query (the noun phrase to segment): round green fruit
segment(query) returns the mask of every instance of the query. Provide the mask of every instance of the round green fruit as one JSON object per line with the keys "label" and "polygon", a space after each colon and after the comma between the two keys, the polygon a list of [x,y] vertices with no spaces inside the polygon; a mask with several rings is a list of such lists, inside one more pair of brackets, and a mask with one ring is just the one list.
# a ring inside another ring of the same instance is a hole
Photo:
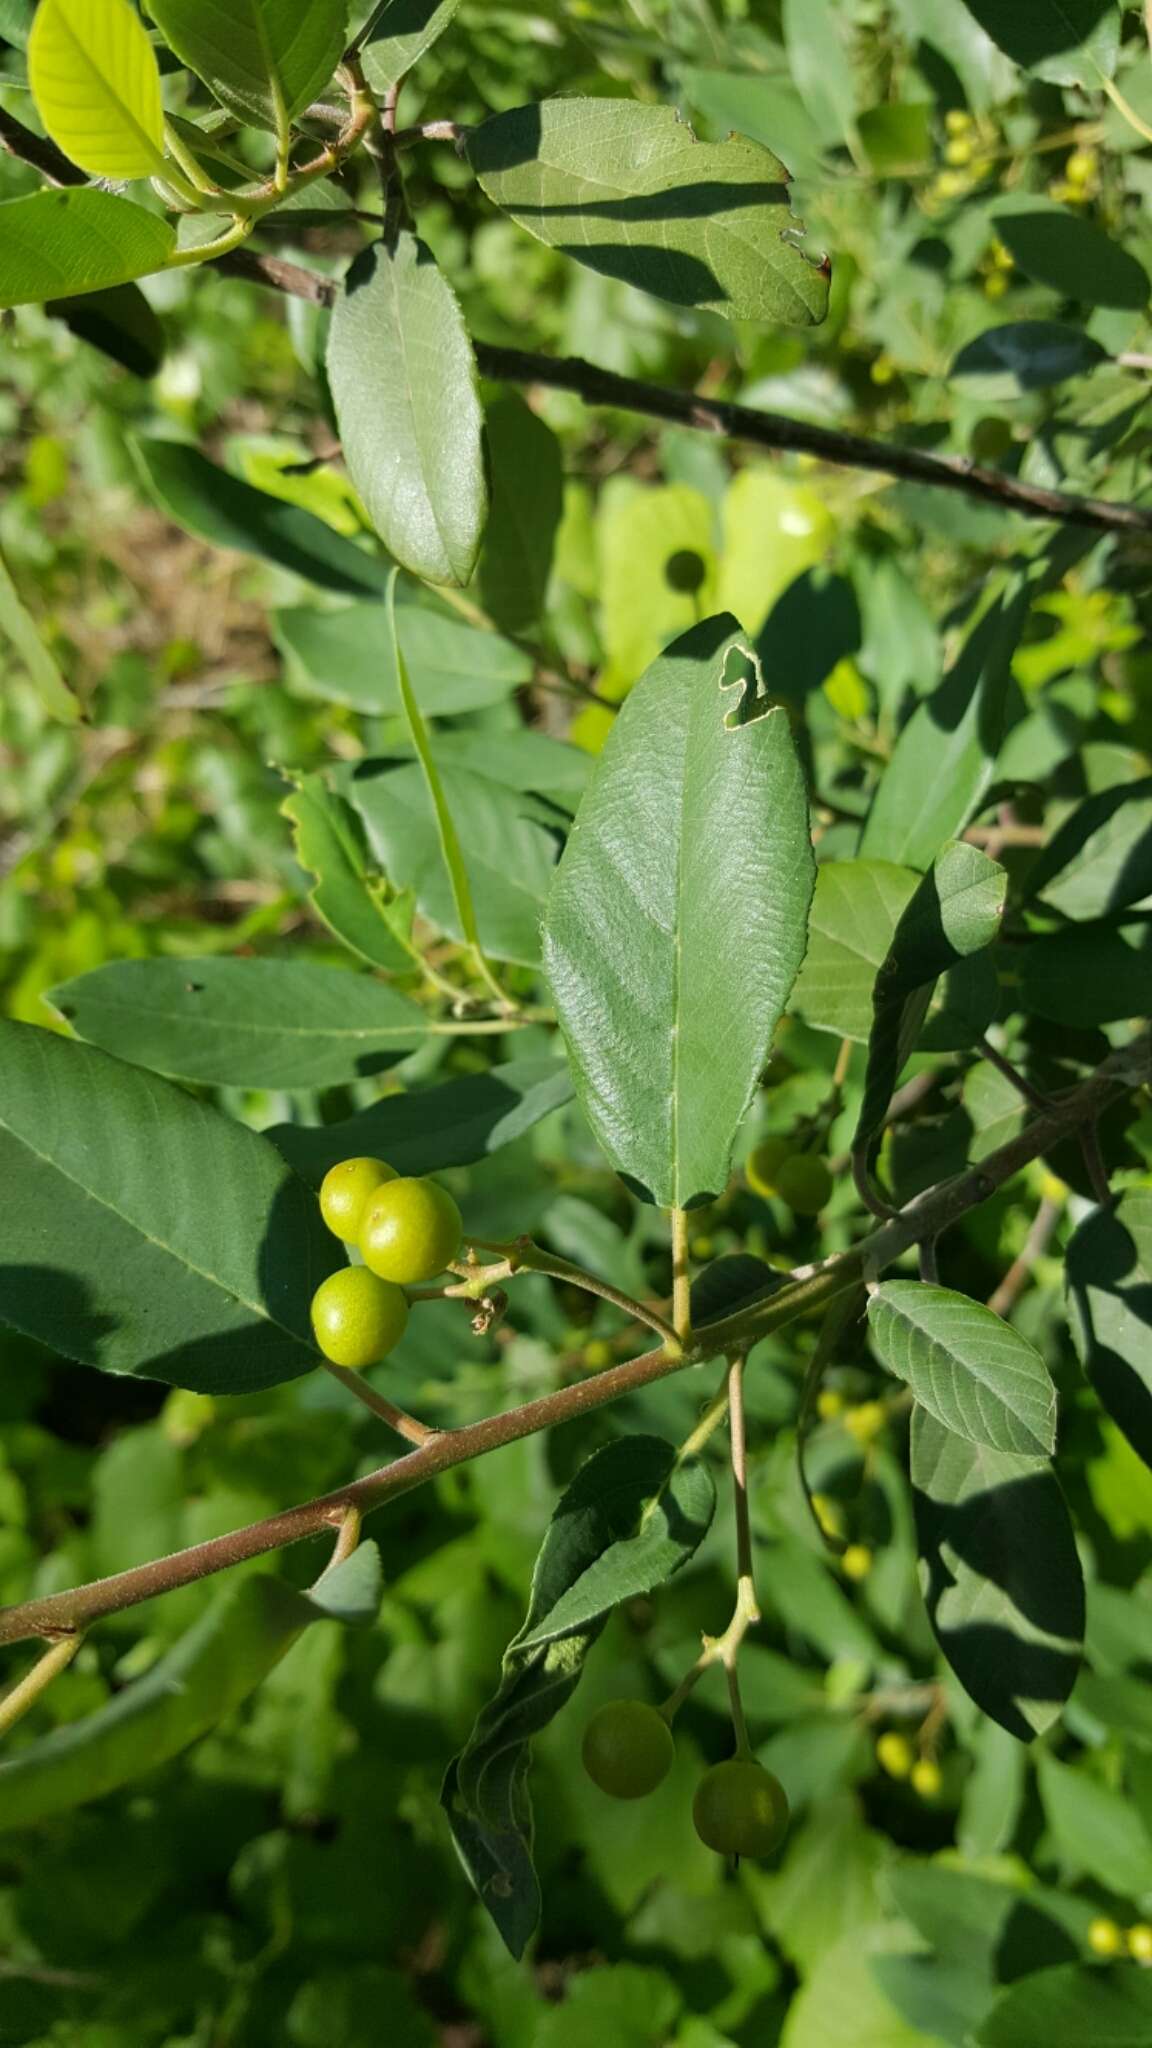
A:
{"label": "round green fruit", "polygon": [[361,1370],[379,1360],[393,1350],[405,1333],[410,1309],[402,1289],[380,1278],[360,1265],[343,1269],[327,1278],[314,1295],[311,1307],[312,1326],[319,1349],[329,1361],[347,1369]]}
{"label": "round green fruit", "polygon": [[777,1177],[777,1190],[781,1199],[799,1215],[815,1216],[824,1208],[831,1195],[834,1183],[828,1165],[823,1159],[811,1154],[797,1154],[783,1163]]}
{"label": "round green fruit", "polygon": [[668,1723],[655,1708],[644,1702],[622,1698],[608,1703],[593,1716],[585,1730],[581,1752],[586,1773],[601,1790],[613,1798],[625,1800],[647,1797],[665,1780],[674,1760],[674,1743]]}
{"label": "round green fruit", "polygon": [[424,1282],[443,1272],[458,1257],[462,1240],[462,1221],[454,1198],[436,1183],[423,1179],[396,1177],[379,1188],[366,1205],[358,1243],[366,1265],[378,1277],[403,1285]]}
{"label": "round green fruit", "polygon": [[761,1141],[750,1154],[744,1169],[748,1185],[756,1193],[766,1198],[778,1193],[778,1175],[785,1162],[793,1157],[795,1148],[791,1141],[778,1135]]}
{"label": "round green fruit", "polygon": [[322,1183],[319,1197],[322,1217],[329,1230],[345,1243],[356,1243],[368,1203],[380,1186],[396,1177],[393,1169],[381,1160],[369,1157],[356,1157],[341,1162],[329,1170]]}
{"label": "round green fruit", "polygon": [[788,1799],[778,1779],[752,1759],[734,1758],[708,1769],[697,1788],[692,1808],[696,1832],[706,1846],[723,1855],[762,1858],[771,1854],[784,1839],[789,1819]]}

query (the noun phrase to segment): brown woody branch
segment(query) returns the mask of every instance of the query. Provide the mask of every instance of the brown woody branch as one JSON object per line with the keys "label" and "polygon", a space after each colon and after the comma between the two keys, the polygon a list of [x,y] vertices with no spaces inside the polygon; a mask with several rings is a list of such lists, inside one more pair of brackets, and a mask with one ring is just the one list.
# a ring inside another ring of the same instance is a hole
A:
{"label": "brown woody branch", "polygon": [[80,1588],[0,1610],[0,1644],[70,1633],[103,1617],[255,1557],[341,1525],[352,1507],[365,1514],[441,1473],[508,1444],[590,1412],[668,1376],[719,1357],[736,1355],[811,1309],[824,1307],[919,1243],[936,1238],[1028,1164],[1066,1138],[1090,1127],[1121,1094],[1152,1079],[1152,1039],[1146,1036],[1113,1055],[1084,1084],[1034,1118],[1013,1140],[955,1179],[927,1192],[850,1250],[795,1279],[765,1301],[708,1326],[679,1357],[661,1348],[509,1411],[440,1435],[360,1480],[221,1537]]}

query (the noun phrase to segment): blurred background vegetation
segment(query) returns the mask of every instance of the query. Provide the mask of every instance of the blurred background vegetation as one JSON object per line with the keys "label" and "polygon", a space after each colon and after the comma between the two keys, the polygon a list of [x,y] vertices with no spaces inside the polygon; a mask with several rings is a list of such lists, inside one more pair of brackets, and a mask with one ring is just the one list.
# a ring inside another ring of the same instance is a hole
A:
{"label": "blurred background vegetation", "polygon": [[[723,1681],[713,1673],[684,1712],[675,1774],[637,1819],[582,1779],[577,1747],[587,1709],[620,1691],[659,1698],[731,1608],[729,1529],[665,1591],[618,1614],[594,1653],[579,1701],[540,1742],[536,1778],[545,1927],[531,1967],[512,1964],[457,1869],[437,1802],[442,1771],[492,1686],[557,1489],[591,1447],[625,1427],[688,1434],[699,1392],[680,1382],[451,1474],[375,1520],[388,1589],[374,1632],[313,1628],[246,1709],[159,1777],[28,1835],[0,1835],[0,2041],[56,2048],[660,2048],[900,2048],[966,2040],[996,1981],[1122,1943],[1152,1960],[1152,1832],[1152,1477],[1084,1395],[1061,1312],[1059,1252],[1083,1196],[1037,1166],[968,1220],[948,1249],[951,1284],[992,1296],[1046,1201],[1052,1228],[1012,1308],[1061,1381],[1064,1473],[1091,1582],[1089,1666],[1037,1773],[1034,1757],[975,1711],[939,1664],[916,1587],[900,1398],[863,1351],[829,1376],[811,1453],[828,1523],[848,1553],[823,1553],[794,1476],[795,1423],[811,1325],[762,1345],[748,1378],[763,1629],[746,1651],[745,1698],[760,1756],[787,1782],[797,1820],[778,1866],[727,1874],[690,1830],[698,1761],[727,1751]],[[471,331],[1090,491],[1135,498],[1147,461],[1152,65],[1140,15],[1128,9],[1117,104],[1101,90],[1023,78],[957,0],[591,0],[509,7],[469,0],[404,91],[403,118],[461,120],[557,92],[631,95],[681,106],[703,135],[751,134],[788,163],[811,241],[834,257],[832,316],[817,331],[770,333],[671,308],[567,262],[492,214],[449,145],[429,145],[412,163],[421,229],[464,300]],[[0,396],[0,554],[86,710],[83,725],[58,725],[7,646],[0,706],[0,986],[6,1015],[61,1029],[44,991],[107,960],[216,953],[347,962],[313,911],[282,808],[293,775],[405,744],[346,666],[308,658],[299,620],[339,609],[289,572],[174,526],[139,480],[128,434],[192,440],[233,472],[355,534],[361,520],[333,449],[316,310],[208,271],[149,280],[154,375],[121,368],[40,310],[5,316]],[[592,755],[639,671],[706,598],[762,637],[770,687],[803,704],[817,778],[819,858],[847,858],[903,714],[939,681],[958,606],[1026,531],[1010,513],[869,474],[759,457],[540,389],[530,401],[563,443],[566,496],[544,623],[520,670],[441,728],[484,748],[529,724]],[[59,1589],[258,1517],[379,1462],[378,1426],[326,1380],[220,1400],[90,1373],[0,1331],[0,1599]],[[1122,543],[1093,553],[1035,613],[1014,670],[1025,713],[1012,738],[1014,772],[1036,790],[1000,855],[1011,865],[1083,795],[1148,775],[1152,725],[1148,555]],[[480,1166],[446,1176],[491,1238],[523,1228],[632,1291],[667,1290],[660,1219],[629,1202],[569,1105]],[[535,1278],[520,1284],[498,1337],[478,1343],[446,1307],[420,1314],[388,1383],[433,1423],[467,1421],[627,1355],[615,1311]],[[105,1622],[14,1741],[84,1715],[152,1664],[213,1596],[198,1585]],[[694,1223],[697,1257],[745,1246],[787,1265],[848,1242],[854,1199],[842,1174],[822,1231],[740,1182]],[[223,1089],[225,1107],[256,1125],[334,1121],[388,1090],[478,1070],[501,1050],[460,1041],[373,1080],[308,1098]],[[745,1143],[823,1113],[840,1039],[790,1018]],[[1080,335],[1079,381],[1033,383],[980,342],[990,327],[1060,319]],[[1107,232],[1144,284],[1035,248],[1027,220],[1044,199]],[[342,266],[365,232],[334,194],[332,221],[282,227],[282,251],[318,270]],[[1129,1182],[1151,1184],[1152,1117],[1130,1130]],[[699,556],[703,594],[672,587],[669,557]],[[0,103],[29,118],[15,45]],[[5,161],[3,197],[34,188],[35,173]],[[281,1563],[300,1583],[318,1567],[309,1545]],[[840,1158],[851,1118],[823,1134]],[[529,1031],[504,1056],[546,1049]],[[484,587],[462,601],[483,624]]]}

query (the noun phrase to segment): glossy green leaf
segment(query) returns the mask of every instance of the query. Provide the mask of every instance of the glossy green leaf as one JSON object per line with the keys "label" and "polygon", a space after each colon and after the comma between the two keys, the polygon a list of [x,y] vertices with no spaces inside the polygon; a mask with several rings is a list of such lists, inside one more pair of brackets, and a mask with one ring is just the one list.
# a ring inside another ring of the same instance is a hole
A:
{"label": "glossy green leaf", "polygon": [[1098,227],[1065,207],[1036,205],[1020,211],[996,211],[995,228],[1024,275],[1070,299],[1093,306],[1140,310],[1146,305],[1152,288],[1147,270],[1135,256]]}
{"label": "glossy green leaf", "polygon": [[1041,1354],[1020,1333],[985,1306],[953,1290],[916,1281],[885,1281],[869,1299],[868,1318],[876,1350],[885,1366],[908,1385],[919,1404],[956,1435],[998,1451],[1037,1456],[1051,1453],[1056,1446],[1056,1392]]}
{"label": "glossy green leaf", "polygon": [[1004,571],[939,687],[918,706],[901,733],[869,813],[859,851],[864,857],[899,862],[924,871],[946,839],[960,835],[992,783],[1003,734],[1011,679],[1011,663],[1025,625],[1033,597],[1059,579],[1085,549],[1084,538],[1066,534],[1047,553]]}
{"label": "glossy green leaf", "polygon": [[321,95],[341,59],[346,39],[347,0],[148,0],[151,15],[171,48],[225,106],[247,123],[282,133],[311,101]]}
{"label": "glossy green leaf", "polygon": [[366,975],[304,963],[208,957],[201,959],[150,959],[111,963],[54,988],[50,999],[80,1037],[116,1051],[121,1058],[182,1079],[209,1084],[293,1089],[331,1086],[383,1070],[421,1043],[430,1028],[424,1012],[396,991]]}
{"label": "glossy green leaf", "polygon": [[1053,321],[1030,320],[1009,323],[990,329],[963,347],[953,362],[950,375],[974,395],[991,400],[1012,398],[1028,392],[1049,389],[1088,372],[1099,363],[1109,360],[1107,351],[1091,336],[1077,327]]}
{"label": "glossy green leaf", "polygon": [[89,294],[46,301],[45,312],[63,321],[68,330],[135,375],[146,378],[154,375],[163,361],[166,345],[163,324],[141,291],[134,284],[124,284]]}
{"label": "glossy green leaf", "polygon": [[1146,1463],[1152,1465],[1152,1190],[1135,1188],[1124,1191],[1113,1207],[1099,1209],[1080,1224],[1068,1246],[1066,1276],[1072,1330],[1081,1362],[1102,1404]]}
{"label": "glossy green leaf", "polygon": [[318,1187],[328,1169],[346,1158],[365,1155],[385,1158],[400,1174],[421,1176],[472,1163],[511,1143],[572,1098],[572,1087],[565,1063],[539,1058],[519,1060],[428,1089],[388,1096],[349,1119],[321,1127],[280,1123],[265,1134],[307,1183]]}
{"label": "glossy green leaf", "polygon": [[1007,892],[1008,873],[979,849],[959,840],[946,844],[902,911],[887,955],[877,975],[873,995],[873,1018],[863,1096],[853,1143],[854,1152],[863,1159],[885,1117],[902,1068],[921,1035],[937,979],[950,968],[984,950],[998,935]]}
{"label": "glossy green leaf", "polygon": [[1098,87],[1101,77],[1112,75],[1119,43],[1119,19],[1114,0],[965,0],[965,4],[992,40],[1020,67],[1053,84]]}
{"label": "glossy green leaf", "polygon": [[195,448],[173,441],[139,438],[130,444],[145,485],[161,509],[180,526],[215,545],[262,557],[324,588],[354,595],[383,594],[387,574],[382,565],[311,513],[250,485],[207,459]]}
{"label": "glossy green leaf", "polygon": [[45,709],[50,716],[65,723],[73,723],[82,716],[80,704],[61,673],[54,658],[45,644],[35,620],[24,605],[12,580],[6,564],[0,554],[0,635],[9,642],[27,673]]}
{"label": "glossy green leaf", "polygon": [[349,271],[332,317],[326,360],[348,470],[377,532],[398,562],[429,582],[467,584],[475,565],[488,511],[475,361],[456,297],[424,244],[406,231],[391,246],[381,242],[362,252]]}
{"label": "glossy green leaf", "polygon": [[889,862],[858,859],[825,863],[818,868],[809,926],[809,945],[789,1006],[814,1028],[867,1044],[873,1022],[873,992],[878,972],[887,956],[900,915],[917,887],[916,872]]}
{"label": "glossy green leaf", "polygon": [[287,1653],[304,1629],[321,1620],[371,1623],[379,1607],[382,1581],[379,1551],[366,1542],[342,1564],[327,1571],[307,1595],[264,1571],[248,1576],[223,1591],[177,1645],[142,1678],[124,1688],[92,1716],[60,1728],[0,1767],[0,1830],[24,1827],[98,1799],[164,1765],[236,1709]]}
{"label": "glossy green leaf", "polygon": [[396,975],[412,971],[416,963],[411,949],[403,944],[386,909],[387,885],[370,858],[359,817],[345,800],[331,791],[322,773],[302,776],[280,808],[292,826],[296,857],[315,879],[308,896],[316,912],[333,933],[372,966]]}
{"label": "glossy green leaf", "polygon": [[1035,2048],[1041,2041],[1046,2048],[1133,2048],[1145,2048],[1152,2035],[1152,1977],[1123,1962],[1113,1967],[1068,1964],[1024,1977],[1003,1993],[976,2036],[977,2048]]}
{"label": "glossy green leaf", "polygon": [[362,53],[365,72],[369,82],[378,93],[385,93],[398,83],[449,25],[461,0],[383,0],[383,4],[373,12]]}
{"label": "glossy green leaf", "polygon": [[1116,927],[1096,922],[1052,933],[1021,949],[1015,1000],[1019,1006],[1055,1023],[1087,1027],[1130,1019],[1146,1019],[1152,1012],[1152,924],[1137,922]]}
{"label": "glossy green leaf", "polygon": [[506,393],[487,408],[486,425],[491,485],[491,509],[479,563],[479,588],[484,608],[499,628],[510,633],[523,632],[535,625],[543,612],[556,537],[563,510],[563,460],[560,444],[550,427],[514,392]]}
{"label": "glossy green leaf", "polygon": [[[562,821],[530,795],[518,793],[469,770],[445,767],[441,779],[477,901],[480,944],[491,958],[536,964],[540,951],[540,920],[557,853],[556,826]],[[362,768],[340,774],[339,786],[363,817],[371,846],[394,886],[413,889],[421,912],[442,930],[462,943],[465,938],[443,861],[439,831],[423,776],[417,764],[392,767],[367,762]]]}
{"label": "glossy green leaf", "polygon": [[[280,647],[289,658],[292,686],[304,693],[346,704],[359,711],[391,716],[400,712],[397,673],[384,605],[361,602],[336,611],[294,607],[273,614],[273,628]],[[397,608],[400,640],[424,714],[439,717],[457,716],[502,701],[532,678],[531,659],[505,639],[412,603]]]}
{"label": "glossy green leaf", "polygon": [[152,176],[163,169],[163,112],[158,64],[145,29],[130,0],[40,0],[28,43],[29,81],[37,109],[50,137],[71,160],[92,176],[123,180]]}
{"label": "glossy green leaf", "polygon": [[[734,1139],[803,957],[813,879],[805,787],[786,712],[757,696],[740,630],[730,615],[706,621],[673,643],[630,694],[605,746],[553,884],[545,924],[545,961],[582,1105],[612,1164],[664,1206],[682,1206],[725,1187]],[[723,1057],[717,1055],[718,1019],[723,1019]]]}
{"label": "glossy green leaf", "polygon": [[1072,1525],[1055,1476],[1046,1460],[997,1452],[954,1435],[919,1406],[912,1419],[911,1474],[926,1604],[939,1645],[964,1689],[982,1710],[1023,1741],[1044,1730],[1056,1718],[1076,1679],[1084,1630],[1084,1589]]}
{"label": "glossy green leaf", "polygon": [[674,303],[764,322],[806,325],[823,319],[828,303],[828,265],[804,254],[798,243],[802,228],[790,211],[786,171],[772,152],[740,136],[719,144],[699,143],[671,108],[622,99],[553,99],[496,115],[470,135],[468,156],[488,196],[537,238],[609,277],[618,278]]}
{"label": "glossy green leaf", "polygon": [[0,1036],[0,1171],[20,1200],[10,1204],[0,1255],[0,1319],[83,1363],[208,1392],[238,1393],[278,1383],[310,1371],[317,1361],[309,1326],[310,1294],[340,1259],[310,1195],[266,1140],[151,1073],[38,1028],[2,1022]]}
{"label": "glossy green leaf", "polygon": [[1068,1871],[1089,1876],[1114,1893],[1136,1899],[1152,1890],[1152,1837],[1137,1806],[1122,1791],[1045,1753],[1038,1758],[1039,1790],[1055,1854]]}
{"label": "glossy green leaf", "polygon": [[1152,909],[1152,778],[1132,783],[1122,783],[1089,796],[1063,823],[1028,874],[1028,891],[1063,916],[1077,921],[1105,917],[1130,907]]}
{"label": "glossy green leaf", "polygon": [[0,308],[63,299],[111,287],[163,269],[175,246],[175,233],[165,220],[124,198],[95,188],[74,187],[41,192],[0,203]]}
{"label": "glossy green leaf", "polygon": [[587,1653],[615,1604],[664,1582],[693,1555],[711,1525],[715,1493],[707,1469],[696,1463],[680,1464],[674,1446],[652,1436],[631,1436],[613,1442],[587,1460],[558,1503],[536,1563],[527,1616],[505,1653],[500,1688],[481,1712],[464,1749],[448,1769],[442,1799],[461,1859],[509,1950],[519,1957],[539,1921],[540,1890],[532,1860],[532,1813],[528,1782],[531,1742],[564,1706],[578,1683]]}

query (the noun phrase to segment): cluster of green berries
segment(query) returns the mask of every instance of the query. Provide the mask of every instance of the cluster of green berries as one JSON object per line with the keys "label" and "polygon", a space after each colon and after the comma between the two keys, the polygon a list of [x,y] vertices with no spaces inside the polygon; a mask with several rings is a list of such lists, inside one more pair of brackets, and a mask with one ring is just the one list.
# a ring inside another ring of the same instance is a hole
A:
{"label": "cluster of green berries", "polygon": [[939,172],[928,192],[929,202],[949,202],[965,196],[976,184],[984,180],[995,167],[994,151],[999,141],[999,132],[993,123],[979,122],[966,110],[953,108],[945,116],[946,141],[943,152],[945,168]]}
{"label": "cluster of green berries", "polygon": [[1097,150],[1079,145],[1071,151],[1063,166],[1063,175],[1048,186],[1049,195],[1058,202],[1068,205],[1085,205],[1098,195],[1100,187],[1100,164]]}
{"label": "cluster of green berries", "polygon": [[769,1137],[756,1146],[745,1164],[745,1178],[754,1192],[766,1198],[776,1196],[801,1216],[817,1216],[826,1205],[833,1190],[833,1178],[826,1160],[783,1137]]}
{"label": "cluster of green berries", "polygon": [[361,1370],[388,1355],[404,1336],[410,1308],[404,1288],[436,1277],[458,1258],[462,1241],[462,1221],[455,1201],[440,1185],[426,1179],[401,1177],[383,1160],[361,1156],[340,1163],[327,1173],[320,1191],[321,1216],[329,1229],[345,1244],[358,1246],[364,1264],[346,1267],[325,1280],[312,1298],[311,1315],[315,1339],[325,1358],[346,1369]]}
{"label": "cluster of green berries", "polygon": [[879,1737],[876,1744],[876,1760],[889,1777],[899,1780],[906,1780],[918,1797],[927,1802],[938,1800],[943,1788],[943,1776],[939,1765],[933,1758],[917,1755],[908,1737],[896,1731],[888,1731]]}
{"label": "cluster of green berries", "polygon": [[[697,1835],[707,1847],[724,1856],[762,1858],[771,1855],[784,1839],[790,1818],[787,1797],[778,1779],[750,1757],[738,1756],[708,1768],[697,1787],[693,1802],[693,1820]],[[584,1732],[582,1758],[587,1775],[606,1794],[621,1801],[642,1798],[652,1794],[665,1781],[675,1759],[672,1732],[665,1714],[645,1702],[623,1698],[606,1704],[591,1719]]]}
{"label": "cluster of green berries", "polygon": [[1152,1966],[1152,1925],[1142,1922],[1137,1923],[1125,1930],[1109,1918],[1101,1917],[1093,1920],[1088,1929],[1087,1940],[1092,1953],[1104,1959],[1116,1959],[1126,1954],[1145,1967]]}

